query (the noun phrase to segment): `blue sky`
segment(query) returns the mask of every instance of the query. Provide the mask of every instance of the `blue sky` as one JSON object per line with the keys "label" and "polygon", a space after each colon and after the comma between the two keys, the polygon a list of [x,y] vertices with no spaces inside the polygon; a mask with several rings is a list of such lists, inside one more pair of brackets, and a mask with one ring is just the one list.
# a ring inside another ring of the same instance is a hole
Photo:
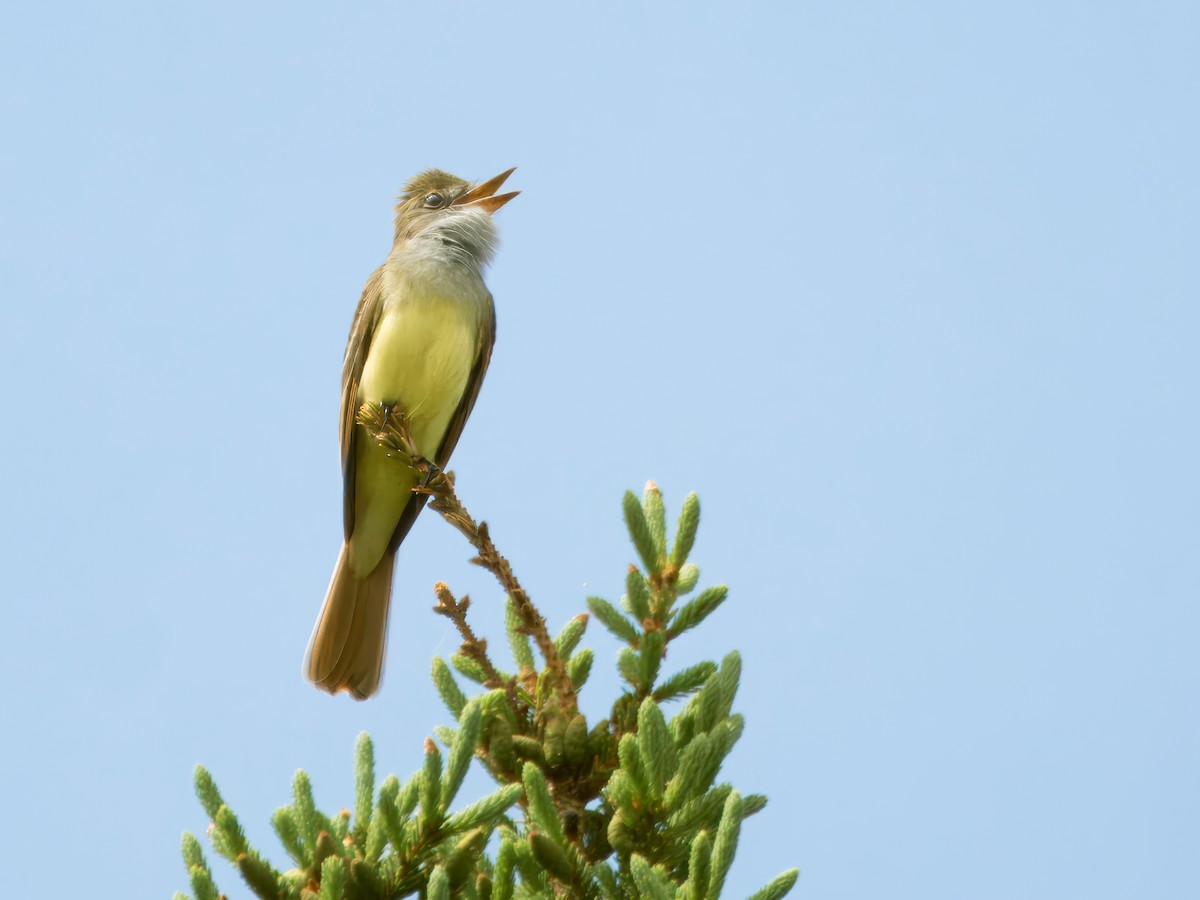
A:
{"label": "blue sky", "polygon": [[[391,200],[410,174],[432,165],[480,179],[513,165],[521,197],[498,214],[504,243],[489,278],[500,318],[494,364],[454,461],[464,502],[484,519],[552,623],[581,611],[588,593],[618,599],[631,551],[620,520],[620,493],[655,478],[673,508],[693,489],[704,506],[696,557],[706,581],[730,584],[731,601],[670,660],[675,665],[741,650],[746,731],[726,774],[743,791],[767,791],[772,803],[746,826],[728,896],[744,896],[783,868],[800,866],[797,898],[1038,898],[1196,895],[1199,821],[1200,435],[1197,419],[1200,12],[1187,3],[673,4],[117,4],[14,7],[0,41],[2,111],[0,381],[3,397],[4,739],[0,744],[9,896],[45,895],[46,863],[96,897],[165,896],[186,886],[178,834],[207,825],[190,791],[193,765],[207,764],[252,837],[281,862],[267,819],[305,766],[325,807],[349,804],[354,736],[372,733],[381,771],[412,772],[426,734],[448,719],[427,677],[431,658],[457,646],[449,624],[429,612],[437,579],[473,596],[482,631],[496,632],[500,597],[451,528],[427,513],[402,548],[384,691],[366,705],[320,695],[300,679],[300,661],[342,533],[336,424],[341,350],[362,283],[390,246]],[[612,694],[615,642],[596,625],[584,639],[599,657],[584,709],[599,718]],[[249,896],[219,860],[218,881],[233,899]]]}

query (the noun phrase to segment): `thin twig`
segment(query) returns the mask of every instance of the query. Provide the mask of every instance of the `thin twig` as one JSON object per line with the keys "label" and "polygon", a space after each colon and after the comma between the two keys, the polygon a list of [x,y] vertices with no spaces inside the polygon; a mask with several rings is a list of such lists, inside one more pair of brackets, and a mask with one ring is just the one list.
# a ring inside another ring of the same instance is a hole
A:
{"label": "thin twig", "polygon": [[429,496],[429,506],[467,538],[479,554],[471,561],[491,572],[514,603],[523,621],[525,630],[537,646],[550,673],[561,709],[569,714],[577,709],[575,690],[542,615],[518,581],[507,559],[500,554],[491,538],[485,522],[475,522],[456,495],[453,472],[442,470],[421,455],[413,439],[404,416],[397,410],[386,411],[377,405],[363,404],[358,411],[357,420],[370,431],[377,440],[394,451],[394,455],[426,477],[412,491]]}
{"label": "thin twig", "polygon": [[466,613],[470,604],[469,596],[464,595],[461,601],[455,599],[448,586],[443,582],[438,582],[434,588],[439,603],[433,608],[435,612],[448,618],[454,623],[463,638],[461,650],[464,654],[479,663],[486,676],[484,686],[494,689],[506,688],[511,692],[513,687],[505,682],[488,657],[486,640],[476,636],[466,619]]}

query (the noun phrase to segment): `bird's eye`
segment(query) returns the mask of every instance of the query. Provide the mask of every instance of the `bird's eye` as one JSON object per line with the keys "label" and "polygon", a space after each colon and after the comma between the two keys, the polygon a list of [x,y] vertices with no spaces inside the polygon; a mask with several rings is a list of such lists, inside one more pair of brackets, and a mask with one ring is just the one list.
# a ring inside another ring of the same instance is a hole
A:
{"label": "bird's eye", "polygon": [[444,205],[444,197],[440,194],[435,192],[429,194],[425,199],[425,206],[428,208],[435,209]]}

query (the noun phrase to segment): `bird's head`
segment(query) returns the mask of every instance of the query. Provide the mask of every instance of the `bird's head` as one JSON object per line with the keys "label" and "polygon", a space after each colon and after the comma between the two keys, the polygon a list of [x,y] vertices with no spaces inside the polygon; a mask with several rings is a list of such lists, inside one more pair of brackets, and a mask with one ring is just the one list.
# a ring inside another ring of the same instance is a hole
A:
{"label": "bird's head", "polygon": [[490,260],[496,241],[496,230],[490,216],[520,192],[495,194],[515,169],[510,169],[486,181],[474,185],[444,171],[431,169],[414,176],[407,184],[396,206],[395,239],[397,243],[418,240],[439,242],[465,254],[482,265]]}

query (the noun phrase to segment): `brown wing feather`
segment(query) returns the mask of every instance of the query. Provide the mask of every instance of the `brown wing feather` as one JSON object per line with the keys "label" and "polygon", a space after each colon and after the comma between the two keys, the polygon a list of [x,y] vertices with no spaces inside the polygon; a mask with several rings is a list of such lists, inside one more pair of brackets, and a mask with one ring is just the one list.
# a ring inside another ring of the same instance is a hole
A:
{"label": "brown wing feather", "polygon": [[383,267],[381,266],[368,279],[356,309],[346,349],[343,370],[339,430],[344,489],[344,537],[349,540],[354,528],[355,476],[355,444],[357,433],[358,389],[363,369],[379,315]]}
{"label": "brown wing feather", "polygon": [[[476,359],[469,376],[463,396],[433,461],[442,469],[446,466],[476,401],[491,358],[495,337],[495,310],[490,292],[482,314],[476,351]],[[427,501],[427,495],[414,494],[403,511],[389,544],[389,551],[394,552],[406,536]]]}

